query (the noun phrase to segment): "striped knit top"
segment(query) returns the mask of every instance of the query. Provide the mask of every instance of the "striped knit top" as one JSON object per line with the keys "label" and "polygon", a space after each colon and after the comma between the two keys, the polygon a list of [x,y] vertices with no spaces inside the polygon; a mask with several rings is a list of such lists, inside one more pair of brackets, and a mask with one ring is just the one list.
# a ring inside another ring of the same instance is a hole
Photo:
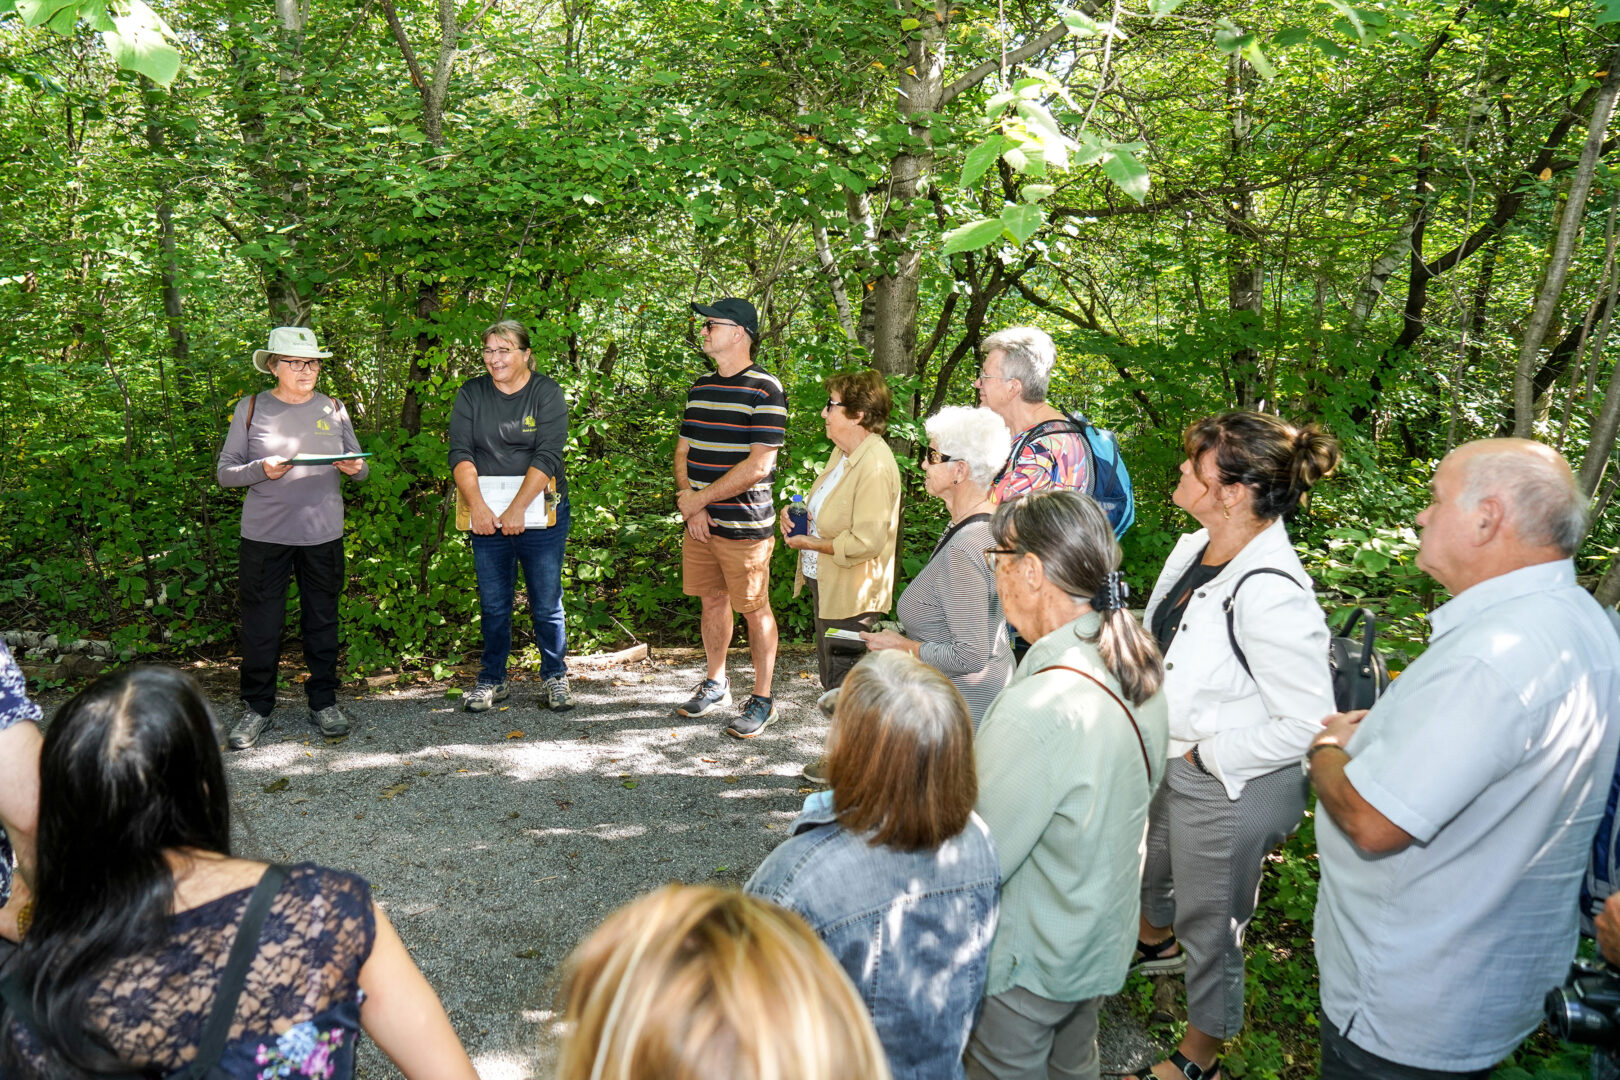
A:
{"label": "striped knit top", "polygon": [[[748,457],[754,445],[777,447],[784,445],[787,410],[785,393],[778,379],[753,364],[729,378],[714,372],[699,378],[689,390],[680,434],[689,444],[687,463],[689,484],[696,491],[710,485]],[[707,508],[713,524],[712,535],[734,540],[764,540],[773,536],[774,516],[772,493],[774,470],[754,486],[727,500],[710,503]]]}

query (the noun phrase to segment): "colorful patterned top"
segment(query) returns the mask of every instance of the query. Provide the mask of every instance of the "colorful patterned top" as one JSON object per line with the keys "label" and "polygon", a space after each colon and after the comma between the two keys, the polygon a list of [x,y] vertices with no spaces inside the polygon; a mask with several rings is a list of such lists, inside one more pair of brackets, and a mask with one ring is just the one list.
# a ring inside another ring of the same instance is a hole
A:
{"label": "colorful patterned top", "polygon": [[[36,722],[43,716],[40,707],[29,699],[26,693],[26,679],[4,642],[0,640],[0,732],[21,722]],[[15,860],[11,845],[4,829],[0,827],[0,907],[9,899]]]}
{"label": "colorful patterned top", "polygon": [[1090,459],[1085,439],[1066,421],[1049,420],[1033,425],[1015,438],[1008,462],[996,479],[991,491],[991,499],[998,503],[1037,491],[1052,489],[1088,490]]}
{"label": "colorful patterned top", "polygon": [[[305,863],[293,866],[271,905],[218,1068],[236,1080],[352,1080],[363,996],[357,977],[374,944],[376,925],[369,887],[362,877]],[[194,1055],[252,890],[248,887],[172,916],[167,938],[152,950],[114,962],[90,1001],[98,1033],[130,1069],[168,1077],[187,1067]],[[0,1035],[18,1047],[26,1069],[8,1080],[32,1080],[46,1075],[43,1050],[32,1033],[13,1022]]]}

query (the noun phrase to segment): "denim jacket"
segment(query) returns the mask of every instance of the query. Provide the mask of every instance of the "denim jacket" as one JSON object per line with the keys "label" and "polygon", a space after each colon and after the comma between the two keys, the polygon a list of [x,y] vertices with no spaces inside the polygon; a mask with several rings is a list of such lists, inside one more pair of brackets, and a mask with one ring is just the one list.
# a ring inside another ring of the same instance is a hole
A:
{"label": "denim jacket", "polygon": [[871,1014],[895,1080],[956,1080],[964,1075],[961,1061],[986,982],[988,953],[997,922],[999,878],[997,858],[987,826],[975,813],[964,831],[933,850],[909,852],[872,844],[837,824],[828,791],[809,797],[790,837],[766,858],[745,888],[801,915],[846,971]]}

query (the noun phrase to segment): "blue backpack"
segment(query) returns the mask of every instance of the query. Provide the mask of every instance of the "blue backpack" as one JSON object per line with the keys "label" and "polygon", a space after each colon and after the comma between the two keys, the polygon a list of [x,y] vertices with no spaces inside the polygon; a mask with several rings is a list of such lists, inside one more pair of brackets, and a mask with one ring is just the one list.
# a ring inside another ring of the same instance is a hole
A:
{"label": "blue backpack", "polygon": [[1122,537],[1134,522],[1134,491],[1117,436],[1113,431],[1097,427],[1080,411],[1069,413],[1068,419],[1043,421],[1020,435],[1014,444],[1006,466],[995,477],[996,482],[1027,445],[1047,435],[1062,433],[1077,433],[1085,440],[1090,457],[1087,493],[1100,505],[1113,528],[1116,538]]}

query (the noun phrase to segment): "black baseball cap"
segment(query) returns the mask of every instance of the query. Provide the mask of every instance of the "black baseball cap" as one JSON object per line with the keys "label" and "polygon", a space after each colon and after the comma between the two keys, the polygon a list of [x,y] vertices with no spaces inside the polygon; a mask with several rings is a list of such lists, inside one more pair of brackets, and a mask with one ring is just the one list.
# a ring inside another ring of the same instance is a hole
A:
{"label": "black baseball cap", "polygon": [[725,297],[708,306],[692,302],[691,307],[698,314],[708,318],[722,319],[735,323],[745,329],[751,339],[757,341],[759,337],[756,309],[749,301],[733,297]]}

